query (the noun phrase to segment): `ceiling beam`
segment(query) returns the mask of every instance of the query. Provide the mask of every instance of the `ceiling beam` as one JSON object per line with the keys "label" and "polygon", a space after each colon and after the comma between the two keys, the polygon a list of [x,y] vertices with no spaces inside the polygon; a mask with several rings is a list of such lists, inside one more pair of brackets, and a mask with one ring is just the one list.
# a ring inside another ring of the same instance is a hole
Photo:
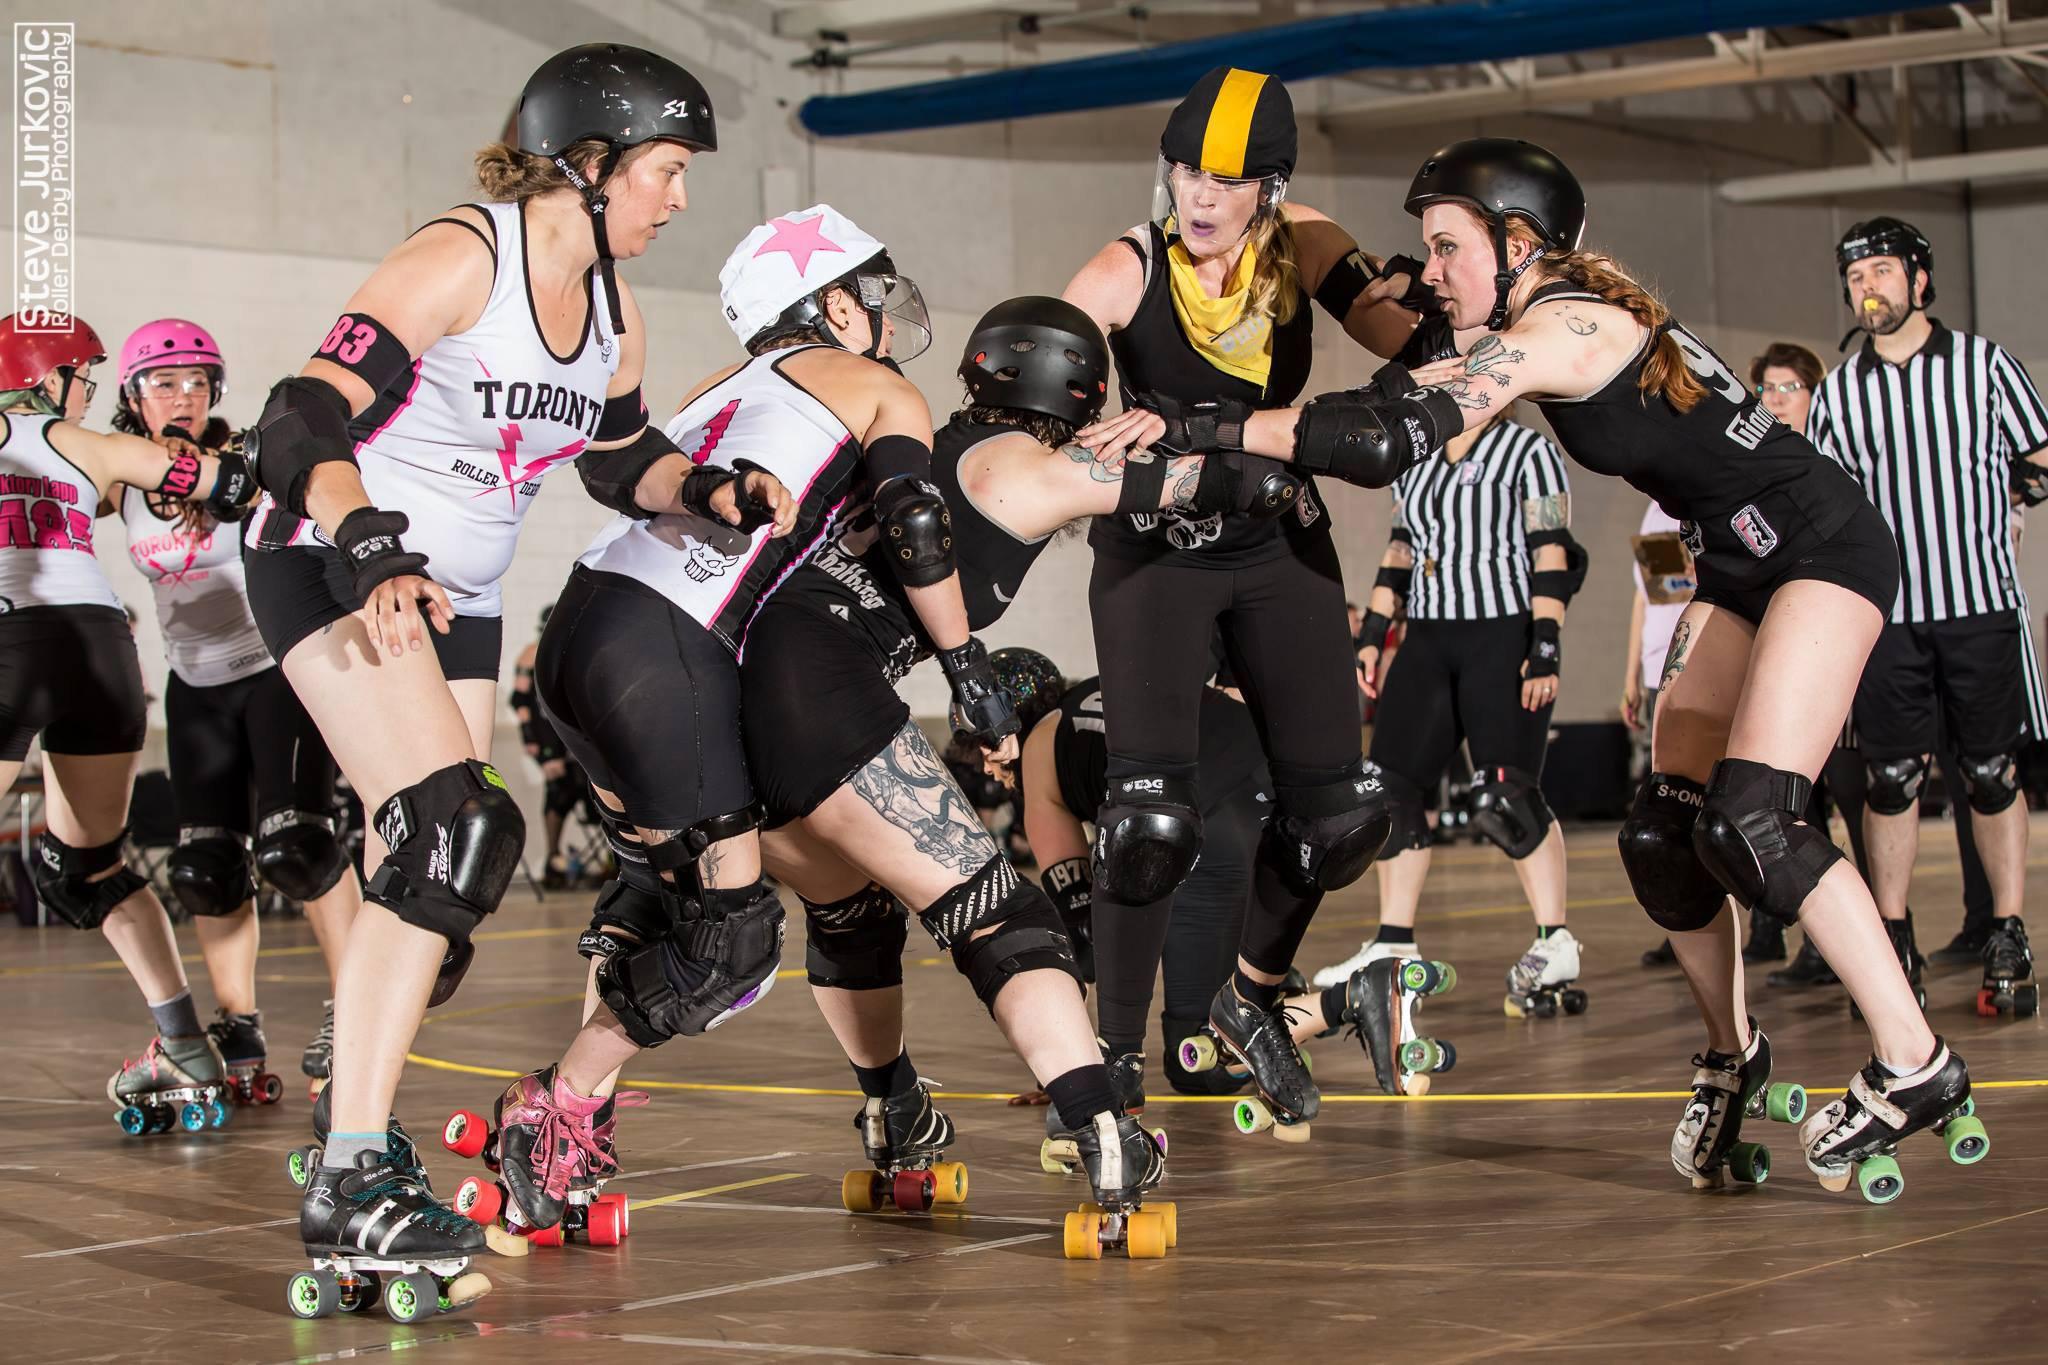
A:
{"label": "ceiling beam", "polygon": [[1719,185],[1720,197],[1735,203],[1764,203],[1960,183],[2048,178],[2048,146],[1909,159],[1890,165],[1860,165],[1733,179]]}

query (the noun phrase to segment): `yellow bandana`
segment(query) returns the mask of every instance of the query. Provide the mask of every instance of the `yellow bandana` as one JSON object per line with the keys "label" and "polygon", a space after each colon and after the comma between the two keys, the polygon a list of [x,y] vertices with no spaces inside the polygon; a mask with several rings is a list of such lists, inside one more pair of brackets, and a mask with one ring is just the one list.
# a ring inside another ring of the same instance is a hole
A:
{"label": "yellow bandana", "polygon": [[1166,251],[1172,302],[1183,332],[1195,350],[1213,367],[1265,389],[1269,379],[1272,360],[1272,318],[1248,312],[1247,304],[1257,261],[1254,249],[1248,242],[1221,297],[1209,298],[1196,277],[1194,259],[1177,238],[1172,238]]}

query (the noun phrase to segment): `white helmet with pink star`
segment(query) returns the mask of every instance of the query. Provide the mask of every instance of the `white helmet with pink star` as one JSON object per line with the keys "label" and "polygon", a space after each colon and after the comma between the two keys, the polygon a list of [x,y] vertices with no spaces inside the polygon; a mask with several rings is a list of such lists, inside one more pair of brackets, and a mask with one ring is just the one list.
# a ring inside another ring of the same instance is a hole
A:
{"label": "white helmet with pink star", "polygon": [[883,243],[829,205],[823,204],[781,215],[753,229],[733,251],[720,271],[722,312],[735,333],[752,350],[786,332],[812,328],[833,339],[819,302],[820,293],[835,283],[849,290],[869,314],[872,341],[865,354],[877,357],[884,332],[884,314],[891,320],[890,358],[907,361],[930,346],[931,328],[923,299],[914,281],[898,273]]}

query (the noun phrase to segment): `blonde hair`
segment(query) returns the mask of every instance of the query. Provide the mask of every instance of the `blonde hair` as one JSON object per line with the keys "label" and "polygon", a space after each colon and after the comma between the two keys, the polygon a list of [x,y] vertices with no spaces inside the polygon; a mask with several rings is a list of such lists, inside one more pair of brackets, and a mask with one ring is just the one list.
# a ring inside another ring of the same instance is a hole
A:
{"label": "blonde hair", "polygon": [[[1584,251],[1557,252],[1553,247],[1540,261],[1537,268],[1628,312],[1656,337],[1650,353],[1643,365],[1637,387],[1645,396],[1658,395],[1680,413],[1690,412],[1708,391],[1689,366],[1684,353],[1669,332],[1660,330],[1672,317],[1660,300],[1609,257]],[[1510,214],[1508,236],[1536,248],[1543,241],[1526,220]]]}
{"label": "blonde hair", "polygon": [[1268,316],[1276,327],[1291,322],[1300,304],[1300,277],[1293,226],[1286,220],[1282,206],[1275,206],[1273,211],[1257,213],[1248,230],[1246,248],[1255,253],[1254,273],[1248,290],[1247,313]]}
{"label": "blonde hair", "polygon": [[[477,184],[487,198],[498,203],[521,203],[557,189],[573,188],[551,157],[528,154],[502,141],[487,145],[476,153],[474,163]],[[607,155],[611,147],[604,140],[591,138],[572,143],[563,154],[571,164],[580,168]]]}

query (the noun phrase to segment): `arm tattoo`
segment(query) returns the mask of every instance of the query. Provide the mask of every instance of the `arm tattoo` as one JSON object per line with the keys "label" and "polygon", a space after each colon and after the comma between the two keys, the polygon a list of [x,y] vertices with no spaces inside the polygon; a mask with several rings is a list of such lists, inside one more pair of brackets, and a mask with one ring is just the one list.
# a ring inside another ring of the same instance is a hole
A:
{"label": "arm tattoo", "polygon": [[1529,531],[1559,530],[1568,528],[1570,523],[1570,497],[1568,493],[1562,492],[1523,500],[1524,530]]}
{"label": "arm tattoo", "polygon": [[1200,457],[1172,458],[1168,463],[1168,473],[1171,505],[1178,509],[1193,511],[1202,465]]}
{"label": "arm tattoo", "polygon": [[1088,465],[1091,478],[1098,482],[1121,482],[1124,476],[1124,465],[1131,453],[1111,459],[1101,458],[1093,451],[1077,443],[1071,442],[1061,448],[1069,460],[1075,463]]}
{"label": "arm tattoo", "polygon": [[1465,357],[1465,373],[1441,385],[1462,407],[1472,410],[1485,410],[1492,406],[1493,395],[1478,381],[1489,380],[1498,388],[1507,388],[1512,384],[1511,367],[1526,360],[1525,352],[1508,349],[1498,334],[1490,334],[1479,339]]}
{"label": "arm tattoo", "polygon": [[851,777],[852,789],[886,821],[909,835],[917,852],[964,878],[975,873],[999,852],[974,809],[935,754],[915,720],[905,725],[889,746]]}
{"label": "arm tattoo", "polygon": [[1682,619],[1676,626],[1669,648],[1666,662],[1659,685],[1660,694],[1666,692],[1684,670],[1692,634],[1691,621]]}
{"label": "arm tattoo", "polygon": [[1581,337],[1593,335],[1598,331],[1597,323],[1569,311],[1563,311],[1560,316],[1570,331]]}
{"label": "arm tattoo", "polygon": [[1386,566],[1398,569],[1414,567],[1415,555],[1412,546],[1409,542],[1394,540],[1389,543],[1382,562]]}

